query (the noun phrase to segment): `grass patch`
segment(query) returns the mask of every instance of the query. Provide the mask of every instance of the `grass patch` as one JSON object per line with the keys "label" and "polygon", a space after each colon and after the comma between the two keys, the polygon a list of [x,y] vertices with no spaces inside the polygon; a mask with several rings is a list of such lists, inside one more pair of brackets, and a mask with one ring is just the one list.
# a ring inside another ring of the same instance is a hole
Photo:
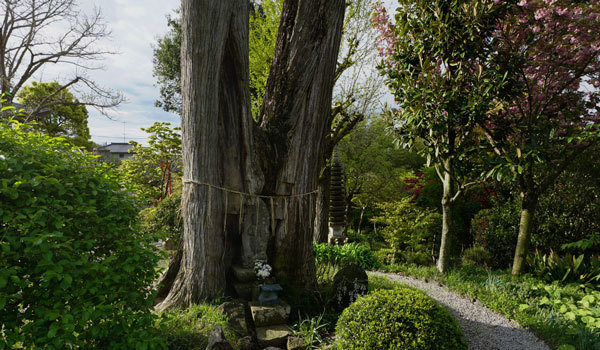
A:
{"label": "grass patch", "polygon": [[162,312],[156,325],[167,341],[169,350],[203,350],[206,348],[210,334],[215,327],[220,326],[223,328],[226,338],[236,350],[238,348],[239,336],[229,328],[227,317],[216,310],[215,305],[205,304],[193,305],[185,309],[179,309]]}
{"label": "grass patch", "polygon": [[389,290],[393,289],[398,288],[399,283],[395,282],[388,278],[383,276],[370,275],[368,276],[369,280],[369,293],[378,290]]}
{"label": "grass patch", "polygon": [[451,269],[447,275],[439,275],[435,266],[425,267],[413,265],[394,265],[384,267],[385,271],[400,273],[409,276],[437,280],[461,295],[479,300],[488,308],[515,320],[523,326],[532,330],[536,335],[554,348],[565,349],[600,350],[600,326],[583,322],[580,315],[596,312],[600,305],[584,308],[584,297],[597,294],[597,287],[574,284],[563,286],[556,284],[550,284],[528,275],[513,277],[508,270],[491,271],[475,267],[460,267]]}

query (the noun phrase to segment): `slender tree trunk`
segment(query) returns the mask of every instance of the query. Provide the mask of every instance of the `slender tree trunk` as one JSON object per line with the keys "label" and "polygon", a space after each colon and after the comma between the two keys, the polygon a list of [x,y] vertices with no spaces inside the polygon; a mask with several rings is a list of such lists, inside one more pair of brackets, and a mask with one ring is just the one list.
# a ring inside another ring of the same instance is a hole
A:
{"label": "slender tree trunk", "polygon": [[323,170],[323,174],[319,180],[319,191],[317,195],[316,206],[314,241],[318,243],[325,243],[328,241],[329,221],[330,197],[330,167],[326,165]]}
{"label": "slender tree trunk", "polygon": [[518,238],[513,262],[512,271],[512,275],[518,275],[522,273],[526,256],[528,252],[531,237],[531,233],[534,216],[538,201],[538,197],[527,193],[521,193],[522,200],[522,204],[519,228]]}
{"label": "slender tree trunk", "polygon": [[360,218],[359,216],[359,221],[358,225],[357,234],[360,235],[362,230],[362,226],[364,215],[366,208],[366,206],[362,206],[361,209]]}
{"label": "slender tree trunk", "polygon": [[442,207],[442,228],[440,248],[437,266],[439,272],[443,274],[447,272],[448,267],[452,241],[452,206],[453,188],[454,186],[452,177],[448,170],[452,168],[451,160],[447,159],[448,160],[442,160],[444,166],[442,171],[443,177],[442,181],[443,187],[443,194],[441,203]]}

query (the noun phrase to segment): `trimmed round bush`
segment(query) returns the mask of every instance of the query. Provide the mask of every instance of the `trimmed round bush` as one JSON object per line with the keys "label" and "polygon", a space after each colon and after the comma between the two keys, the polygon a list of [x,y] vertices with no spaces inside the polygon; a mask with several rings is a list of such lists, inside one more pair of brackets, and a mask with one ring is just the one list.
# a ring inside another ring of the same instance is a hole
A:
{"label": "trimmed round bush", "polygon": [[360,298],[343,311],[337,322],[336,331],[339,349],[349,350],[394,349],[423,349],[454,350],[467,349],[467,345],[456,322],[447,310],[440,306],[423,292],[405,287],[389,290],[379,290]]}
{"label": "trimmed round bush", "polygon": [[26,126],[15,123],[0,123],[0,325],[0,348],[18,346],[25,348],[52,349],[143,349],[161,348],[164,343],[153,326],[155,318],[151,311],[153,297],[150,286],[156,276],[155,267],[159,258],[151,248],[151,239],[138,234],[137,208],[130,196],[121,189],[115,176],[110,170],[68,146],[63,140],[23,130]]}

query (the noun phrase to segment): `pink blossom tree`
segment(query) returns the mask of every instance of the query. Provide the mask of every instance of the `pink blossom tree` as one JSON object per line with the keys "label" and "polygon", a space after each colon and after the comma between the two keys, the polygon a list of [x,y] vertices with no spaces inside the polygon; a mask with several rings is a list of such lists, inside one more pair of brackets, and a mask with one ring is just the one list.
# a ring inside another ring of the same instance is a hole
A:
{"label": "pink blossom tree", "polygon": [[438,270],[442,273],[446,272],[452,241],[452,205],[464,188],[470,184],[467,174],[474,169],[469,161],[478,154],[477,126],[484,121],[490,110],[499,109],[497,96],[502,96],[510,86],[508,75],[504,74],[506,63],[496,59],[495,40],[491,35],[495,30],[498,19],[504,16],[507,6],[504,2],[489,0],[450,1],[444,0],[399,0],[394,23],[390,19],[381,3],[377,4],[373,17],[373,25],[379,32],[378,47],[382,60],[378,68],[387,78],[386,82],[399,108],[391,111],[387,115],[396,132],[400,144],[406,147],[412,147],[416,138],[424,142],[422,150],[427,158],[434,166],[443,185],[442,210],[443,218]]}
{"label": "pink blossom tree", "polygon": [[513,261],[512,273],[516,275],[522,272],[524,260],[528,250],[535,211],[540,195],[549,189],[560,174],[598,139],[598,116],[600,60],[600,0],[581,1],[563,0],[521,0],[493,32],[495,51],[510,57],[520,57],[512,68],[521,92],[504,98],[502,107],[490,114],[489,119],[480,125],[496,156],[492,160],[495,166],[487,175],[499,179],[511,176],[518,187],[522,203],[518,240]]}

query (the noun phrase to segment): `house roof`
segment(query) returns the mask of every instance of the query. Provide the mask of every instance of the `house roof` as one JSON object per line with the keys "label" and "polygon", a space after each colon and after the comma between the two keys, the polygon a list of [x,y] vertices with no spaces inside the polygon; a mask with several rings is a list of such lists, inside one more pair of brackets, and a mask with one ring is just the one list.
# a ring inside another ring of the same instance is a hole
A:
{"label": "house roof", "polygon": [[112,143],[107,145],[98,147],[94,150],[100,151],[98,152],[107,151],[111,153],[129,153],[128,151],[134,146],[128,143]]}

